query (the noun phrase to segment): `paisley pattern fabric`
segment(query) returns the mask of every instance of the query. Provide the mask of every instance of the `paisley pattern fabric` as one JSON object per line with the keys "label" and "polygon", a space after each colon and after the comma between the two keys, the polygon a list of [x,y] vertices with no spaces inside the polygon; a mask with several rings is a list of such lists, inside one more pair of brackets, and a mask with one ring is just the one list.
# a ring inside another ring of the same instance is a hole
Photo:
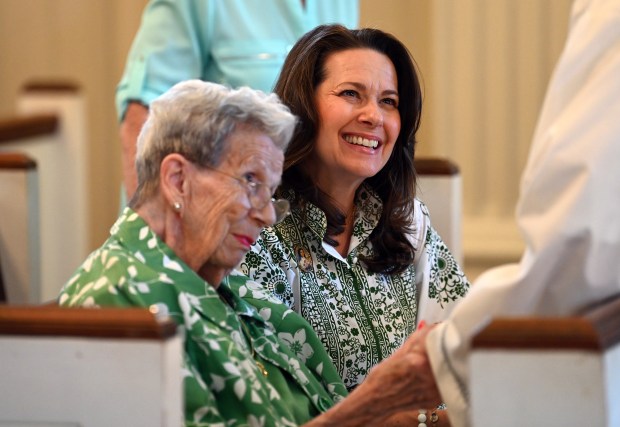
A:
{"label": "paisley pattern fabric", "polygon": [[[101,248],[92,253],[61,291],[58,302],[65,306],[157,306],[159,311],[171,316],[180,326],[185,335],[184,363],[179,372],[184,378],[186,426],[297,426],[324,411],[347,394],[345,387],[325,350],[307,322],[278,301],[260,292],[260,286],[240,276],[228,278],[216,289],[196,275],[147,225],[138,214],[127,207],[111,231],[111,236]],[[262,373],[256,361],[265,366],[267,377]],[[238,294],[247,295],[247,300],[240,298]]]}
{"label": "paisley pattern fabric", "polygon": [[[357,196],[354,229],[348,254],[344,258],[332,247],[323,242],[326,229],[326,216],[318,207],[308,203],[305,222],[301,211],[295,210],[283,222],[264,230],[239,267],[242,272],[263,285],[265,291],[281,300],[308,320],[327,349],[347,387],[351,389],[362,382],[373,366],[394,352],[415,329],[418,321],[437,322],[446,317],[457,300],[464,296],[469,287],[469,282],[444,243],[431,225],[427,208],[419,200],[415,200],[415,210],[410,238],[416,251],[414,263],[401,274],[390,275],[369,273],[359,258],[372,253],[372,247],[368,239],[377,224],[382,211],[382,203],[369,187],[363,187]],[[292,200],[294,196],[292,192],[284,196]]]}

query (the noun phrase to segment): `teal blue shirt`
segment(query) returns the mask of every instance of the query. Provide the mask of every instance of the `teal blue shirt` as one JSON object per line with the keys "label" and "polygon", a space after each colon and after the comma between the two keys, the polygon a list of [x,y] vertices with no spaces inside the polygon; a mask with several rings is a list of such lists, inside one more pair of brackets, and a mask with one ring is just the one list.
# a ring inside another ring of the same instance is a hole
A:
{"label": "teal blue shirt", "polygon": [[116,101],[118,116],[122,118],[129,100],[135,100],[147,105],[176,83],[189,79],[200,79],[228,85],[232,87],[247,86],[268,92],[272,90],[287,53],[298,38],[319,24],[340,23],[350,28],[357,28],[359,16],[358,0],[306,0],[304,8],[299,0],[151,0],[145,9],[140,27],[131,47],[123,76],[117,88]]}

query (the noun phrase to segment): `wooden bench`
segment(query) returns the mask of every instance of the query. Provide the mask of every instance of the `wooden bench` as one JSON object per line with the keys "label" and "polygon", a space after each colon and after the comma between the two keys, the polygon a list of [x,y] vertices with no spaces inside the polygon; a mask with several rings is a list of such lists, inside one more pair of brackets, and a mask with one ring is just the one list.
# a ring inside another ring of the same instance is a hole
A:
{"label": "wooden bench", "polygon": [[429,210],[431,217],[431,223],[446,244],[457,261],[462,265],[463,261],[462,238],[462,180],[459,168],[454,162],[446,158],[416,158],[414,164],[418,178],[417,197],[425,203]]}
{"label": "wooden bench", "polygon": [[563,427],[568,426],[620,426],[620,297],[615,297],[572,317],[550,318],[499,318],[494,320],[473,339],[470,360],[470,372],[472,425],[479,427],[542,425]]}
{"label": "wooden bench", "polygon": [[[10,303],[38,303],[52,299],[57,296],[60,286],[69,279],[76,267],[80,265],[89,253],[89,225],[87,180],[88,155],[87,127],[84,95],[76,85],[64,83],[45,84],[28,84],[19,94],[15,115],[0,120],[0,153],[18,153],[26,156],[36,162],[38,213],[38,229],[39,259],[32,258],[31,263],[38,262],[39,268],[29,270],[34,276],[38,275],[39,280],[32,280],[26,285],[29,291],[16,293],[9,290],[6,295]],[[25,289],[23,283],[5,278],[5,287]],[[3,270],[10,275],[7,259],[13,255],[2,253]],[[18,192],[17,188],[2,185],[8,193]],[[11,249],[20,240],[11,238],[8,245]],[[0,220],[12,228],[11,222],[3,215]],[[33,207],[27,211],[34,215]]]}
{"label": "wooden bench", "polygon": [[[35,303],[40,301],[40,251],[38,175],[37,163],[32,158],[22,153],[0,151],[0,288],[0,301],[15,303]],[[34,116],[23,120],[14,120],[10,123],[0,122],[0,144],[8,134],[2,132],[13,129],[12,138],[21,138],[24,134],[34,138],[33,129],[46,124],[49,116]],[[20,126],[24,126],[24,133],[18,132]],[[38,129],[46,133],[46,126]]]}
{"label": "wooden bench", "polygon": [[168,318],[158,318],[146,309],[134,308],[62,308],[50,305],[37,306],[0,306],[0,426],[74,427],[147,426],[181,426],[183,421],[182,366],[183,343],[174,322]]}

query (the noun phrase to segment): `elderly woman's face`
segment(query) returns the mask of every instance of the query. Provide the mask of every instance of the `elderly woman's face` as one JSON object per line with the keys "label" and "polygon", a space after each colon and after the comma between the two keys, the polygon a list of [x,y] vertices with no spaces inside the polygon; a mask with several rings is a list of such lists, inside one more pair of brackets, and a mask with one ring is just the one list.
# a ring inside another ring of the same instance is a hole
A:
{"label": "elderly woman's face", "polygon": [[315,99],[320,121],[313,161],[320,174],[314,175],[327,177],[331,180],[360,183],[365,179],[378,173],[386,164],[392,152],[400,130],[400,115],[398,109],[399,98],[397,76],[394,66],[388,57],[372,49],[352,49],[330,54],[325,62],[326,79],[315,89]]}
{"label": "elderly woman's face", "polygon": [[[271,203],[271,196],[280,182],[283,162],[283,153],[268,136],[258,130],[247,127],[239,127],[227,140],[227,149],[220,164],[213,169],[203,169],[198,172],[192,202],[184,219],[187,224],[187,236],[190,252],[186,255],[195,258],[198,273],[209,281],[211,285],[217,286],[225,274],[237,265],[257,238],[262,228],[273,223],[276,217]],[[268,188],[266,200],[250,200],[247,180],[260,183]]]}

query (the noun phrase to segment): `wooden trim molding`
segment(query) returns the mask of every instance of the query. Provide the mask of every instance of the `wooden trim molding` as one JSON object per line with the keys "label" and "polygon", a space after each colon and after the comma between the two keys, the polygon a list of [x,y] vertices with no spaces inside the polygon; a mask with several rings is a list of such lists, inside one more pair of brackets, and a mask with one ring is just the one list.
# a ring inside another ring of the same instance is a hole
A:
{"label": "wooden trim molding", "polygon": [[0,152],[0,169],[36,169],[37,165],[35,160],[26,155],[22,153]]}
{"label": "wooden trim molding", "polygon": [[414,159],[414,165],[417,175],[446,175],[450,176],[459,174],[459,169],[456,163],[446,158],[439,158],[423,157]]}
{"label": "wooden trim molding", "polygon": [[601,348],[606,349],[620,343],[620,294],[602,301],[602,302],[583,311],[583,317],[593,325],[598,335]]}
{"label": "wooden trim molding", "polygon": [[146,308],[117,308],[113,307],[97,308],[66,308],[48,304],[37,306],[0,306],[0,335],[55,336],[63,336],[140,339],[165,339],[174,335],[177,327],[176,323],[169,317],[159,319]]}
{"label": "wooden trim molding", "polygon": [[604,351],[620,342],[620,296],[616,296],[592,307],[575,316],[542,318],[535,317],[521,318],[499,318],[495,319],[473,338],[472,347],[478,349],[482,348],[505,349],[577,349],[595,351]]}
{"label": "wooden trim molding", "polygon": [[6,294],[2,269],[1,258],[0,260],[0,304],[2,304],[6,302],[7,301]]}
{"label": "wooden trim molding", "polygon": [[0,144],[3,142],[12,141],[55,133],[59,126],[59,119],[57,115],[53,114],[38,114],[33,115],[13,117],[6,119],[0,119]]}
{"label": "wooden trim molding", "polygon": [[80,91],[80,86],[74,82],[68,81],[53,81],[35,81],[27,82],[21,89],[22,92],[52,92],[56,93],[60,92],[75,93]]}

